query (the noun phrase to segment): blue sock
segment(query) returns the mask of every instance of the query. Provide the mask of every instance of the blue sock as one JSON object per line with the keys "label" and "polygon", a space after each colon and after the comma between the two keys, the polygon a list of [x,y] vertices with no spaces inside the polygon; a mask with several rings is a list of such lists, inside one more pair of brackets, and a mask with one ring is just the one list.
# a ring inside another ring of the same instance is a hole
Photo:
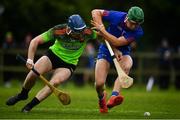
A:
{"label": "blue sock", "polygon": [[113,91],[112,94],[112,96],[118,96],[119,94],[119,92],[115,91]]}

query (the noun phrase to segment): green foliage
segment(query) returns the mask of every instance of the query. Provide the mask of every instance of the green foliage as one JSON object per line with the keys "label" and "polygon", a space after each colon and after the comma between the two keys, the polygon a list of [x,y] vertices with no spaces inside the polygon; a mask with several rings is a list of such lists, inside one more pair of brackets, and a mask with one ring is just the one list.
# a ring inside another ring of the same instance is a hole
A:
{"label": "green foliage", "polygon": [[[178,31],[174,27],[179,22],[180,16],[180,5],[178,0],[139,0],[141,1],[131,0],[126,1],[124,0],[24,0],[26,1],[18,0],[1,0],[0,4],[4,6],[5,10],[1,16],[0,23],[0,27],[1,35],[8,31],[12,31],[16,35],[16,39],[20,42],[23,38],[25,33],[30,31],[35,35],[37,35],[53,26],[57,24],[64,23],[70,15],[75,14],[80,14],[84,18],[88,25],[90,25],[91,14],[91,10],[95,9],[95,8],[111,10],[126,11],[132,6],[139,6],[143,8],[145,15],[145,22],[143,25],[144,31],[145,29],[145,34],[142,40],[142,45],[149,45],[143,49],[148,49],[152,50],[157,46],[153,46],[159,43],[160,39],[165,36],[172,39],[173,43],[175,44],[179,35]],[[177,19],[171,19],[175,17]]]}

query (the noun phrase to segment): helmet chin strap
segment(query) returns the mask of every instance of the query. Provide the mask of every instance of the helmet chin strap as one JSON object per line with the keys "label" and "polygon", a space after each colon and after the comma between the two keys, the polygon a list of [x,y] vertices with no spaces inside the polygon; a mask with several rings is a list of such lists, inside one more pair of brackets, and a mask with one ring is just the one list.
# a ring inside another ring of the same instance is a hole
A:
{"label": "helmet chin strap", "polygon": [[126,23],[128,19],[128,18],[127,16],[124,20],[124,23]]}
{"label": "helmet chin strap", "polygon": [[71,28],[70,30],[68,26],[66,29],[66,34],[68,35],[72,32]]}

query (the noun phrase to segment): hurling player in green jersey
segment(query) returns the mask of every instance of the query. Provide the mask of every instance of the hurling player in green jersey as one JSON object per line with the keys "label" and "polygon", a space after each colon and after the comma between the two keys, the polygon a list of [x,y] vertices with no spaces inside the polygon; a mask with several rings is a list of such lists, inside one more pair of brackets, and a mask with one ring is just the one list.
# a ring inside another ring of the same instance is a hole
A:
{"label": "hurling player in green jersey", "polygon": [[[28,51],[28,58],[26,64],[27,68],[31,69],[34,66],[35,69],[41,74],[49,72],[53,70],[54,71],[53,75],[50,80],[50,83],[55,86],[57,86],[61,83],[65,81],[71,76],[75,69],[78,62],[79,58],[82,54],[85,48],[87,41],[91,39],[95,39],[96,37],[96,32],[87,27],[85,23],[82,18],[78,15],[77,14],[69,17],[67,24],[61,24],[54,27],[34,38],[30,43]],[[26,78],[22,88],[21,92],[7,100],[6,103],[9,106],[16,104],[18,101],[25,100],[28,98],[28,94],[32,87],[34,86],[37,75],[30,71]],[[48,97],[52,92],[48,86],[45,86],[45,87],[41,89],[33,99],[28,104],[23,107],[22,112],[28,112],[35,106]],[[54,42],[54,44],[53,45],[49,47],[49,49],[45,55],[43,55],[34,65],[34,58],[38,45],[45,43],[46,42]]]}

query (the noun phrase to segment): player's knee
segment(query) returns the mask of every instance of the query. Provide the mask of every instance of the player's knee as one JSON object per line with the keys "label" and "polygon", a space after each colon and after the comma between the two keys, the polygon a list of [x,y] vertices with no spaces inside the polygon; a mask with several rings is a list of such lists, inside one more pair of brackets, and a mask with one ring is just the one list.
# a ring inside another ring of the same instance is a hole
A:
{"label": "player's knee", "polygon": [[105,82],[101,80],[102,81],[96,81],[95,84],[96,87],[100,87],[104,86]]}
{"label": "player's knee", "polygon": [[125,73],[128,74],[129,74],[129,72],[133,64],[132,58],[130,56],[126,56],[122,58],[124,59],[123,60],[121,66]]}
{"label": "player's knee", "polygon": [[26,79],[33,79],[38,76],[32,71],[30,71],[27,76]]}
{"label": "player's knee", "polygon": [[59,79],[53,79],[51,83],[54,85],[52,86],[58,86],[61,82],[61,80]]}
{"label": "player's knee", "polygon": [[126,74],[129,74],[129,72],[131,68],[131,66],[125,66],[127,67],[123,67],[125,68],[123,69]]}

